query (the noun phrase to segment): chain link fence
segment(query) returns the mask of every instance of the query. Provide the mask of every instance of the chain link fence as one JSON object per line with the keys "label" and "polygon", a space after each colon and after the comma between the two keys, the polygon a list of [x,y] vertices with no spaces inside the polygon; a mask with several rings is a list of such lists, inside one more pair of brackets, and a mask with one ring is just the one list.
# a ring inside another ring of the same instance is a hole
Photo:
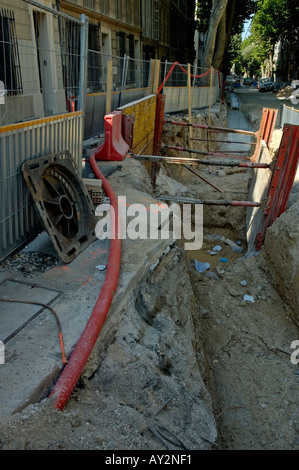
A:
{"label": "chain link fence", "polygon": [[0,126],[53,116],[72,111],[70,103],[73,97],[78,97],[80,90],[80,50],[82,22],[62,15],[54,15],[52,11],[39,6],[35,2],[19,1],[19,9],[0,8],[0,75],[1,87]]}
{"label": "chain link fence", "polygon": [[191,66],[191,75],[187,73],[190,66],[153,60],[140,60],[135,57],[134,37],[123,37],[118,33],[119,45],[124,44],[119,56],[109,55],[99,50],[99,25],[92,25],[84,14],[79,20],[32,0],[2,0],[0,11],[0,222],[0,259],[19,247],[35,235],[39,227],[32,201],[22,175],[22,165],[27,160],[67,150],[72,154],[80,172],[82,163],[83,141],[103,133],[104,129],[104,117],[107,113],[161,91],[166,93],[166,112],[173,112],[188,108],[187,86],[192,84],[192,100],[194,107],[206,106],[219,98],[219,86],[217,72],[210,70],[197,70]]}
{"label": "chain link fence", "polygon": [[80,171],[82,159],[83,110],[82,91],[83,76],[82,55],[87,27],[86,22],[70,18],[51,9],[38,4],[33,0],[13,0],[12,4],[7,3],[7,8],[0,8],[0,233],[0,260],[23,245],[36,235],[41,228],[32,199],[22,174],[22,168],[25,161],[69,149]]}

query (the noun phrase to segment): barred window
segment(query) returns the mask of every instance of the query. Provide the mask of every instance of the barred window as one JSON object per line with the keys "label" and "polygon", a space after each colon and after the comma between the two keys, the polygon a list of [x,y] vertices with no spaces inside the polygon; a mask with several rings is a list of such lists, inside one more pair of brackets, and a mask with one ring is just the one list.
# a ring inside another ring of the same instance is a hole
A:
{"label": "barred window", "polygon": [[118,55],[123,58],[126,52],[125,35],[125,33],[123,32],[119,32],[117,33],[118,39]]}
{"label": "barred window", "polygon": [[89,25],[88,52],[88,87],[93,91],[99,90],[101,87],[100,81],[101,71],[101,67],[99,51],[100,51],[99,40],[99,26],[91,23]]}
{"label": "barred window", "polygon": [[64,82],[64,86],[68,97],[73,96],[77,96],[79,92],[80,59],[80,25],[69,20],[65,20],[64,24],[61,28],[61,38],[60,36]]}
{"label": "barred window", "polygon": [[19,58],[18,45],[15,26],[15,20],[13,11],[4,9],[2,8],[0,12],[0,80],[4,82],[4,85],[9,95],[23,94],[20,63]]}
{"label": "barred window", "polygon": [[155,40],[159,40],[159,20],[160,22],[159,15],[159,2],[158,0],[154,0],[154,6],[153,25],[153,39]]}
{"label": "barred window", "polygon": [[135,55],[135,42],[133,34],[128,36],[129,50],[129,55],[130,59],[129,64],[129,80],[132,84],[135,80],[135,63],[133,59],[134,59]]}

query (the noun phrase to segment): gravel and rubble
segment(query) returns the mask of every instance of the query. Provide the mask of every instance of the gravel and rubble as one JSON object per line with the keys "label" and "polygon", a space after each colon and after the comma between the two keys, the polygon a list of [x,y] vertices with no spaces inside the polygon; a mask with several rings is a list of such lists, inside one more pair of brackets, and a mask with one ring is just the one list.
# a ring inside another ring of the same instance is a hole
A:
{"label": "gravel and rubble", "polygon": [[47,254],[38,253],[32,252],[23,252],[21,251],[8,256],[5,260],[0,263],[0,271],[15,273],[19,274],[25,277],[34,277],[39,274],[43,273],[52,268],[57,264],[57,257],[51,256]]}

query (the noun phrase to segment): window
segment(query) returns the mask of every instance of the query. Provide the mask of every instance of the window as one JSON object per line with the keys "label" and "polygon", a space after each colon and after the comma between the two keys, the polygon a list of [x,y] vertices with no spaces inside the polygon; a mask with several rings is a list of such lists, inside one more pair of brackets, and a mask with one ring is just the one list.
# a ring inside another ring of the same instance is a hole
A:
{"label": "window", "polygon": [[[124,57],[126,53],[126,42],[125,33],[123,32],[118,32],[117,35],[117,53],[119,57],[118,62],[118,67],[120,71],[124,72],[124,68],[125,64]],[[122,86],[123,86],[121,74],[120,72],[117,76],[116,83],[117,87]]]}
{"label": "window", "polygon": [[140,26],[140,1],[138,0],[134,0],[134,25],[138,27]]}
{"label": "window", "polygon": [[116,17],[120,22],[122,19],[122,0],[116,0]]}
{"label": "window", "polygon": [[132,8],[131,0],[127,0],[126,11],[126,22],[129,24],[133,23],[132,22],[132,10],[131,6]]}
{"label": "window", "polygon": [[16,35],[14,14],[12,10],[1,9],[0,14],[0,80],[4,82],[5,89],[7,90],[8,94],[13,95],[22,94],[22,83],[17,40]]}
{"label": "window", "polygon": [[154,4],[153,21],[153,39],[155,40],[159,40],[159,2],[158,0],[154,0]]}
{"label": "window", "polygon": [[62,60],[63,66],[64,86],[68,97],[77,96],[79,92],[80,59],[80,25],[69,20],[65,20],[64,25],[61,29],[61,40]]}
{"label": "window", "polygon": [[125,33],[121,32],[118,32],[117,37],[118,35],[118,55],[123,58],[126,52],[125,41]]}
{"label": "window", "polygon": [[109,15],[109,0],[102,0],[101,3],[101,13],[107,15]]}
{"label": "window", "polygon": [[135,63],[134,59],[135,55],[135,42],[133,34],[128,36],[129,56],[130,57],[129,64],[129,68],[128,66],[129,72],[129,79],[130,83],[134,83],[135,79]]}
{"label": "window", "polygon": [[89,27],[88,36],[89,34],[88,43],[88,50],[89,48],[88,57],[88,87],[93,91],[99,90],[101,88],[100,81],[101,69],[99,49],[100,49],[99,44],[99,26],[91,23],[90,22]]}
{"label": "window", "polygon": [[95,6],[94,4],[94,0],[83,0],[83,6],[86,8],[94,10]]}

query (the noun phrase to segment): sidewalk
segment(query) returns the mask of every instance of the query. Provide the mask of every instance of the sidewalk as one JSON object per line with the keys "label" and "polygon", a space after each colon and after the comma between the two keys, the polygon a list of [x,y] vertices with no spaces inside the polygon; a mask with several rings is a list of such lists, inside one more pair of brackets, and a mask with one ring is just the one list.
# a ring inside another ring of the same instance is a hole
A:
{"label": "sidewalk", "polygon": [[[0,302],[1,317],[0,338],[5,344],[5,364],[0,365],[0,416],[10,415],[47,396],[63,367],[57,324],[54,316],[49,310],[37,305],[16,303]],[[106,270],[99,270],[108,263],[110,241],[96,240],[70,264],[66,265],[60,262],[51,269],[34,278],[26,278],[18,274],[7,272],[0,272],[0,298],[6,298],[46,304],[53,308],[60,319],[66,356],[69,357],[77,342],[91,314],[102,288],[105,278]],[[112,316],[115,309],[131,295],[144,273],[156,265],[171,242],[167,240],[138,240],[138,249],[135,241],[123,240],[120,276],[117,290],[105,324],[99,338],[101,351],[109,345],[109,330],[116,329],[121,319],[120,315]],[[154,202],[147,193],[119,185],[118,195],[126,196],[128,204],[137,203],[148,204]],[[55,254],[50,237],[44,232],[29,245],[25,251]]]}

